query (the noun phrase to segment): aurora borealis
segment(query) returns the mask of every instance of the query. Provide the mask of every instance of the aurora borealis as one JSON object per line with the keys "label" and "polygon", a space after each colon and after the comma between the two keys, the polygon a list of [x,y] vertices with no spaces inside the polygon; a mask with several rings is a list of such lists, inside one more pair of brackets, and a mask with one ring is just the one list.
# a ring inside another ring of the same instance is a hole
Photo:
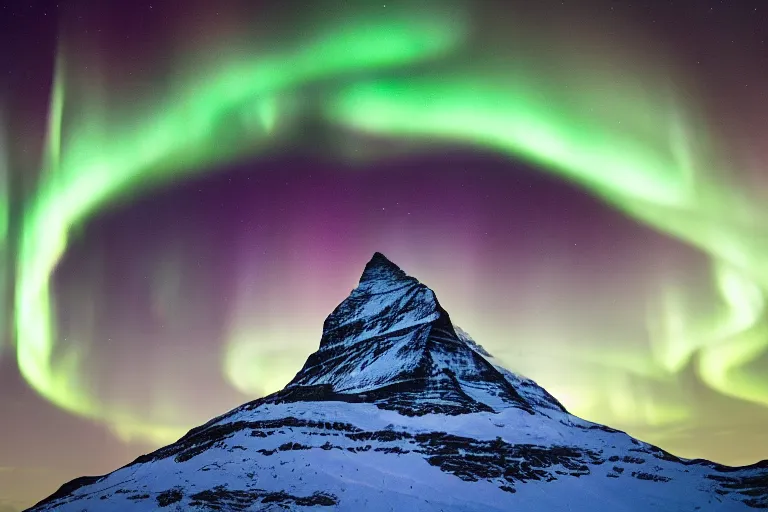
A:
{"label": "aurora borealis", "polygon": [[[323,320],[355,285],[365,261],[378,249],[434,290],[455,321],[509,367],[538,381],[577,415],[626,431],[679,455],[741,465],[768,457],[763,431],[768,423],[768,264],[768,177],[765,163],[766,16],[756,1],[733,7],[706,1],[694,7],[620,2],[411,2],[281,2],[192,3],[182,11],[167,2],[57,5],[45,2],[4,10],[3,66],[10,78],[0,94],[0,271],[1,298],[0,385],[0,496],[13,506],[26,506],[75,476],[106,472],[230,408],[284,386],[318,344]],[[28,49],[30,36],[47,43]]]}

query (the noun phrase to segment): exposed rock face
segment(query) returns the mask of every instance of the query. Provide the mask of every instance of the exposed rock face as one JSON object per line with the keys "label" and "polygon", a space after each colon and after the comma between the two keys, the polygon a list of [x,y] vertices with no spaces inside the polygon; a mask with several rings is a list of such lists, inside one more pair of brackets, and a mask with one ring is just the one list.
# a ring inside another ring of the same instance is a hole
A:
{"label": "exposed rock face", "polygon": [[321,386],[336,394],[370,394],[370,400],[382,408],[389,408],[411,416],[430,413],[459,414],[492,410],[496,407],[515,407],[534,413],[534,406],[565,412],[564,408],[548,394],[542,394],[534,400],[526,400],[502,372],[485,358],[489,355],[463,332],[459,335],[448,314],[440,305],[433,291],[406,274],[381,254],[377,252],[366,266],[359,285],[341,305],[326,319],[319,350],[309,357],[304,367],[286,388]]}
{"label": "exposed rock face", "polygon": [[745,510],[768,508],[768,461],[746,468],[731,468],[700,460],[684,460],[613,429],[578,419],[535,382],[503,369],[492,356],[453,323],[432,292],[377,252],[366,266],[357,289],[326,319],[319,350],[310,356],[302,369],[282,391],[246,404],[191,431],[181,439],[103,477],[84,477],[73,481],[36,506],[35,510],[77,511],[86,510],[178,510],[265,511],[269,510],[416,511],[592,511],[596,510],[633,511]]}

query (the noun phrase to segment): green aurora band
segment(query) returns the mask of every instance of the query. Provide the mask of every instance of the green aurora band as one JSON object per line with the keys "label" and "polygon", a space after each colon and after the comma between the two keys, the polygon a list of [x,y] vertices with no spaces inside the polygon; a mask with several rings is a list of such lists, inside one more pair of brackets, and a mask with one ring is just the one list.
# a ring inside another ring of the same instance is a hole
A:
{"label": "green aurora band", "polygon": [[[702,380],[720,393],[768,406],[768,383],[749,372],[747,366],[768,348],[764,309],[768,283],[768,268],[760,261],[768,251],[749,201],[725,182],[730,170],[694,115],[696,109],[675,97],[673,87],[637,87],[643,76],[628,69],[623,82],[603,76],[584,81],[588,71],[549,65],[546,72],[511,58],[465,66],[467,55],[455,56],[467,44],[465,27],[455,19],[428,12],[392,9],[384,16],[345,19],[345,23],[296,43],[295,49],[236,61],[183,83],[166,100],[139,114],[128,112],[108,116],[121,122],[106,122],[97,102],[70,108],[66,65],[62,51],[52,95],[46,153],[39,187],[23,211],[16,280],[15,317],[17,362],[24,378],[40,395],[66,411],[106,423],[122,438],[144,438],[160,444],[175,439],[192,425],[155,423],[119,407],[99,402],[89,391],[81,370],[87,351],[86,344],[61,346],[57,341],[50,280],[66,248],[69,234],[105,205],[194,172],[204,172],[232,159],[262,153],[290,139],[290,122],[300,116],[302,89],[312,84],[320,85],[320,108],[328,122],[344,128],[391,138],[475,146],[506,154],[571,181],[631,217],[698,248],[711,258],[713,283],[720,294],[720,310],[703,323],[688,307],[685,290],[671,285],[647,311],[652,357],[604,353],[579,355],[660,382],[670,382],[693,360]],[[252,367],[231,363],[225,355],[224,374],[237,389],[256,388]],[[681,420],[685,413],[662,404],[645,403],[647,422],[658,425]],[[233,335],[226,353],[247,353],[257,340]],[[574,399],[564,403],[577,414],[596,419],[596,411]]]}
{"label": "green aurora band", "polygon": [[392,10],[390,16],[372,22],[358,17],[347,18],[344,25],[331,32],[314,34],[295,45],[296,49],[223,68],[216,76],[189,84],[140,122],[125,112],[122,118],[137,122],[115,128],[98,122],[101,116],[96,103],[66,129],[66,103],[65,64],[60,57],[52,97],[45,166],[35,198],[25,209],[19,251],[15,305],[18,365],[24,378],[38,393],[62,409],[81,416],[105,421],[123,438],[141,437],[160,443],[175,439],[188,429],[189,425],[153,425],[130,413],[97,402],[82,379],[83,345],[68,345],[64,354],[58,354],[50,284],[51,275],[66,249],[69,230],[85,222],[102,205],[151,186],[241,156],[265,150],[265,141],[277,145],[278,130],[271,130],[279,99],[286,90],[315,81],[349,73],[403,65],[443,54],[460,42],[462,30],[453,20],[432,16],[416,16]]}
{"label": "green aurora band", "polygon": [[[698,372],[702,380],[720,393],[768,406],[768,384],[741,371],[768,348],[768,334],[763,319],[768,277],[762,258],[766,248],[760,247],[753,215],[745,210],[746,199],[733,193],[710,168],[717,158],[702,149],[706,146],[680,125],[679,117],[670,116],[671,104],[653,105],[652,98],[632,97],[618,87],[609,93],[623,96],[631,109],[613,112],[615,120],[596,119],[587,111],[574,109],[574,91],[566,96],[554,91],[543,91],[539,80],[525,81],[526,75],[516,75],[514,81],[484,80],[460,74],[451,80],[441,73],[440,77],[352,84],[328,104],[329,116],[341,123],[363,131],[409,137],[428,137],[475,144],[525,159],[578,184],[635,219],[697,247],[712,257],[713,279],[722,300],[722,310],[707,325],[693,320],[675,288],[666,290],[661,301],[664,306],[650,322],[656,335],[652,340],[658,377],[673,376],[698,353]],[[643,371],[643,365],[627,357],[612,362],[631,372]],[[656,127],[657,141],[639,132],[650,121]],[[639,120],[631,114],[643,112]],[[606,354],[594,354],[598,360]]]}

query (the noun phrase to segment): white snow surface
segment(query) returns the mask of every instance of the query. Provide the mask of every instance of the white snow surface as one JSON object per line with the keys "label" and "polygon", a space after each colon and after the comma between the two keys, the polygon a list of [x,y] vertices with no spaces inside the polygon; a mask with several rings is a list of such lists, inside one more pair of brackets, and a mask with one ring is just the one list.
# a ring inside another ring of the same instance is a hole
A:
{"label": "white snow surface", "polygon": [[[515,486],[515,494],[501,490],[497,483],[486,481],[468,482],[429,464],[422,455],[413,451],[401,455],[374,451],[379,447],[415,448],[407,442],[355,441],[341,435],[319,436],[324,430],[313,427],[285,427],[266,438],[251,437],[249,427],[240,430],[190,460],[178,463],[172,457],[120,469],[98,482],[74,491],[71,501],[51,504],[38,510],[77,511],[215,510],[190,504],[195,493],[224,485],[230,490],[263,490],[307,497],[316,492],[330,493],[340,500],[333,506],[290,506],[291,510],[386,511],[498,511],[521,510],[533,512],[643,511],[750,510],[743,502],[714,494],[704,475],[712,471],[704,466],[688,466],[654,459],[644,464],[609,463],[589,466],[590,474],[576,478],[564,476],[553,482],[529,481]],[[214,425],[245,421],[278,420],[289,417],[318,421],[350,423],[365,432],[404,431],[412,434],[438,432],[490,441],[500,437],[506,442],[543,445],[575,445],[622,457],[637,455],[630,450],[638,446],[624,433],[586,433],[551,419],[508,408],[495,414],[481,413],[448,417],[439,414],[411,418],[367,404],[350,404],[335,402],[263,405],[251,410],[232,412]],[[626,474],[614,479],[606,477],[614,465],[628,466],[625,473],[637,467],[672,479],[668,482],[643,481]],[[172,489],[181,489],[183,500],[163,508],[158,505],[157,495]],[[273,450],[287,443],[301,443],[310,449],[278,451],[266,456],[257,450]],[[241,510],[285,510],[259,502]],[[321,449],[327,440],[343,449]],[[371,446],[367,451],[352,453],[346,449]]]}

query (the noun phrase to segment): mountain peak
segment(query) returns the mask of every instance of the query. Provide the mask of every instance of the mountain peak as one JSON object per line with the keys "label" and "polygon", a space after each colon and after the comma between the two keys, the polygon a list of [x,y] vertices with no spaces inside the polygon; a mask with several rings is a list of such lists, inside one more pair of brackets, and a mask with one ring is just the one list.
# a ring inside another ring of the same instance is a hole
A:
{"label": "mountain peak", "polygon": [[396,280],[408,277],[401,268],[389,260],[385,255],[380,252],[375,252],[372,257],[366,265],[360,280],[361,284],[372,281],[381,280]]}
{"label": "mountain peak", "polygon": [[768,508],[768,461],[737,469],[701,460],[685,460],[612,429],[572,416],[540,386],[493,363],[493,357],[452,322],[432,291],[377,253],[366,267],[367,278],[327,318],[319,350],[309,357],[304,367],[284,389],[241,406],[192,430],[176,442],[144,456],[109,475],[74,479],[30,510],[38,512],[142,512],[167,510],[332,510],[340,512],[408,510],[423,512],[480,512],[518,510],[619,510],[627,512],[654,510],[744,511]]}
{"label": "mountain peak", "polygon": [[420,414],[438,410],[450,414],[511,407],[521,408],[533,414],[535,408],[565,412],[561,404],[537,386],[502,372],[493,361],[492,357],[462,331],[456,328],[431,289],[409,275],[377,251],[365,267],[358,287],[326,318],[318,351],[309,356],[303,368],[286,387],[286,391],[297,395],[325,393],[335,399],[356,400],[361,396],[374,401],[380,407],[394,409],[406,414]]}

